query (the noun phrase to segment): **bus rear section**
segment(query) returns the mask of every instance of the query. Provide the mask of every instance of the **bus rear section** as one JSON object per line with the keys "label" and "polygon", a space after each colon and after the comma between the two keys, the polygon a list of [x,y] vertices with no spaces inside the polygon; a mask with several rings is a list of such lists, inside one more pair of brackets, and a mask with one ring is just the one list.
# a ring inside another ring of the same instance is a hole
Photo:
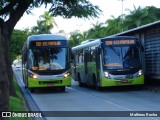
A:
{"label": "bus rear section", "polygon": [[22,60],[23,74],[23,80],[26,87],[32,90],[32,89],[42,87],[59,87],[62,89],[61,90],[65,91],[65,86],[70,86],[71,84],[70,68],[69,61],[69,50],[67,40],[65,37],[56,35],[35,35],[29,37],[26,43],[28,45],[24,45],[23,50]]}

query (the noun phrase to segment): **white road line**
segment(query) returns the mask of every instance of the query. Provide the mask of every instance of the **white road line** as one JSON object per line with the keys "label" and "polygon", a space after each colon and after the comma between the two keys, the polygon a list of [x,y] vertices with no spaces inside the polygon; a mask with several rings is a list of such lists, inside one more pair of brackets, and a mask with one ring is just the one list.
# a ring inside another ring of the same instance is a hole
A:
{"label": "white road line", "polygon": [[[76,89],[75,88],[67,87],[67,89],[78,92],[84,94],[88,96],[90,96],[105,102],[116,106],[120,108],[124,109],[128,111],[136,111],[136,110],[128,108],[118,104],[112,102],[99,97],[95,95],[84,92]],[[150,119],[155,120],[160,120],[160,119],[158,119],[153,117],[149,117]]]}

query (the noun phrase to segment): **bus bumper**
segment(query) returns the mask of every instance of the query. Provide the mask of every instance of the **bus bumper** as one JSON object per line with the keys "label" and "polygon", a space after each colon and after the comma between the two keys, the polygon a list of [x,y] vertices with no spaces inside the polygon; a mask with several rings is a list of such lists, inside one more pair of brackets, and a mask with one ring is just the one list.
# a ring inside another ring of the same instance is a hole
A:
{"label": "bus bumper", "polygon": [[31,88],[46,87],[52,87],[67,86],[71,86],[71,76],[70,76],[66,78],[51,79],[49,80],[43,79],[45,80],[43,80],[31,78],[29,76],[28,81],[28,87]]}
{"label": "bus bumper", "polygon": [[103,87],[112,86],[119,86],[134,85],[143,85],[144,83],[144,77],[142,74],[141,76],[131,79],[119,80],[111,79],[105,78],[107,77],[102,78],[102,80],[100,84],[102,84],[99,86]]}

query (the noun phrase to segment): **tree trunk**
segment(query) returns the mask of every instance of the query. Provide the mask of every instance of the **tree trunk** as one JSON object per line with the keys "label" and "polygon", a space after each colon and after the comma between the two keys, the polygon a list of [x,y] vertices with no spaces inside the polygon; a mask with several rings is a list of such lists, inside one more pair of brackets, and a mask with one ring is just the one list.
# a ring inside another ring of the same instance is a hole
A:
{"label": "tree trunk", "polygon": [[4,53],[4,44],[3,46],[4,41],[3,37],[1,33],[1,26],[0,28],[0,111],[9,111],[9,81],[8,83],[9,79],[7,74],[6,65]]}
{"label": "tree trunk", "polygon": [[8,27],[5,22],[1,19],[0,22],[1,30],[1,34],[4,41],[2,44],[3,48],[5,53],[4,54],[5,60],[4,58],[6,65],[5,63],[6,67],[7,73],[9,85],[9,90],[10,96],[16,96],[16,93],[13,81],[13,73],[11,65],[10,53],[9,49],[10,51],[10,35],[7,28],[8,28]]}
{"label": "tree trunk", "polygon": [[12,66],[10,65],[12,65],[11,61],[10,48],[10,41],[8,39],[4,39],[6,40],[4,47],[5,51],[5,59],[7,71],[9,80],[9,90],[10,96],[17,96],[16,93],[14,85],[13,77],[13,73]]}

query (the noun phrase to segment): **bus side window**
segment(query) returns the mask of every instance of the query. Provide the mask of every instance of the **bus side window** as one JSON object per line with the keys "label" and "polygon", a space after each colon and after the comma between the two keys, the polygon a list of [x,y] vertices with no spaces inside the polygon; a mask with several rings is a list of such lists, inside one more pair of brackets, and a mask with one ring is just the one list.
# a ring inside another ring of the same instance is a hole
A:
{"label": "bus side window", "polygon": [[76,62],[79,63],[79,51],[76,51],[76,55],[77,53],[76,58]]}
{"label": "bus side window", "polygon": [[96,49],[95,48],[97,47],[93,46],[90,48],[90,59],[91,63],[93,61],[95,61],[95,57]]}
{"label": "bus side window", "polygon": [[91,62],[94,61],[95,61],[95,50],[91,50]]}
{"label": "bus side window", "polygon": [[84,63],[84,54],[82,49],[80,52],[80,60],[81,62],[79,63]]}

